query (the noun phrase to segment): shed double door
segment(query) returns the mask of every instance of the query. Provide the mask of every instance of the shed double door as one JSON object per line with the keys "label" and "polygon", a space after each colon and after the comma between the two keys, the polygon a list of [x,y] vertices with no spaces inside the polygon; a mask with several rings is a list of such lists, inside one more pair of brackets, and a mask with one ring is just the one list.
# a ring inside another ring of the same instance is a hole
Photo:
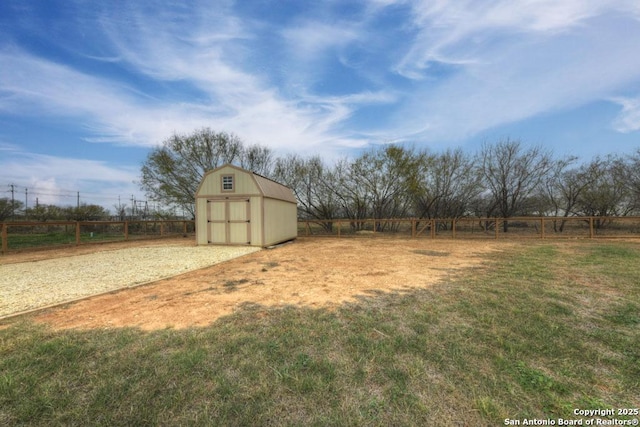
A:
{"label": "shed double door", "polygon": [[251,204],[249,198],[229,198],[220,199],[209,199],[207,202],[207,212],[208,242],[214,244],[231,244],[240,245],[251,244],[251,226],[250,222],[251,212]]}

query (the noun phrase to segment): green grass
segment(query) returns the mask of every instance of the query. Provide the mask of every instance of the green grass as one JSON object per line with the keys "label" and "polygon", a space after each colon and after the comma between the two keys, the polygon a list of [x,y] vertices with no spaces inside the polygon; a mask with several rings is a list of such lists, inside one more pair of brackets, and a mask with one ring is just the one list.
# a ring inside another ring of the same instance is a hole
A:
{"label": "green grass", "polygon": [[237,314],[220,319],[207,328],[147,332],[131,329],[55,332],[24,319],[0,331],[0,425],[432,425],[504,425],[504,418],[572,418],[573,409],[640,407],[640,245],[620,242],[529,243],[493,259],[498,260],[431,289],[363,298],[332,312],[295,307],[272,309],[249,303]]}
{"label": "green grass", "polygon": [[50,233],[18,234],[10,234],[8,237],[8,247],[11,249],[19,249],[30,248],[40,246],[48,246],[66,244],[75,244],[75,232],[72,233],[56,232]]}
{"label": "green grass", "polygon": [[[76,245],[76,240],[75,231],[69,232],[58,232],[23,234],[8,234],[8,246],[9,250],[14,250],[29,249],[39,247],[43,248],[64,245]],[[80,235],[80,243],[99,243],[123,241],[126,240],[123,232],[116,231],[112,232],[82,232]],[[148,233],[136,232],[131,232],[128,236],[129,240],[161,237],[158,231],[149,231]],[[182,233],[169,234],[165,233],[164,237],[173,237],[182,235]]]}
{"label": "green grass", "polygon": [[[70,233],[60,232],[25,234],[10,234],[8,237],[8,249],[15,250],[28,248],[52,246],[63,245],[72,245],[76,243],[75,231]],[[80,238],[81,243],[99,242],[124,240],[124,235],[120,234],[104,233],[81,233]]]}

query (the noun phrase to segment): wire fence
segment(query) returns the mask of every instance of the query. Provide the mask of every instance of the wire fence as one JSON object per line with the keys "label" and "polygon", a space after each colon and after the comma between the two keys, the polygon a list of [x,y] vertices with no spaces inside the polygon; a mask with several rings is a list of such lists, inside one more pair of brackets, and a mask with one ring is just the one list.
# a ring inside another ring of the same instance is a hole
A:
{"label": "wire fence", "polygon": [[34,222],[6,222],[1,224],[1,250],[2,254],[12,251],[51,247],[59,247],[86,244],[181,236],[193,236],[195,232],[195,222],[191,220],[151,220],[149,221],[84,221]]}
{"label": "wire fence", "polygon": [[407,218],[401,219],[373,219],[351,220],[347,219],[319,220],[303,220],[298,222],[298,236],[355,237],[385,237],[447,239],[546,239],[579,238],[640,238],[640,217],[514,217],[512,218],[478,218],[432,219]]}
{"label": "wire fence", "polygon": [[[640,217],[515,217],[511,218],[478,218],[432,219],[407,218],[399,219],[364,219],[298,220],[298,236],[319,237],[386,237],[436,239],[549,239],[640,238]],[[195,220],[138,220],[132,221],[78,221],[42,222],[5,222],[0,224],[1,254],[13,251],[52,247],[180,236],[194,237],[195,233]]]}

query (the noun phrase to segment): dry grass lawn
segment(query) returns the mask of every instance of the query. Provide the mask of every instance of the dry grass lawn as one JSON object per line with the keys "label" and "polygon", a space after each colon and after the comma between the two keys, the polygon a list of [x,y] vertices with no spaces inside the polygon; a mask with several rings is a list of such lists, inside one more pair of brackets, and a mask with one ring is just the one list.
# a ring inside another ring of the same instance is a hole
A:
{"label": "dry grass lawn", "polygon": [[241,258],[132,289],[126,289],[48,310],[35,318],[39,322],[45,322],[56,328],[90,328],[130,326],[148,330],[170,327],[181,328],[206,325],[248,304],[258,304],[268,307],[292,305],[314,308],[329,307],[379,292],[406,291],[428,287],[467,268],[481,265],[484,259],[515,244],[491,241],[454,241],[314,238],[297,240],[274,249],[261,251]]}

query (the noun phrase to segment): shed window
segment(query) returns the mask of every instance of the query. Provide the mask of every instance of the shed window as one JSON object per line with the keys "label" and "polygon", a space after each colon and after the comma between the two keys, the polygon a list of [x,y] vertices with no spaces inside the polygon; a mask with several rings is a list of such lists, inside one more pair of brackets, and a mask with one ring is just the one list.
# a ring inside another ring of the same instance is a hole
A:
{"label": "shed window", "polygon": [[225,175],[227,176],[222,176],[222,190],[225,191],[234,191],[234,187],[233,176],[231,175]]}

